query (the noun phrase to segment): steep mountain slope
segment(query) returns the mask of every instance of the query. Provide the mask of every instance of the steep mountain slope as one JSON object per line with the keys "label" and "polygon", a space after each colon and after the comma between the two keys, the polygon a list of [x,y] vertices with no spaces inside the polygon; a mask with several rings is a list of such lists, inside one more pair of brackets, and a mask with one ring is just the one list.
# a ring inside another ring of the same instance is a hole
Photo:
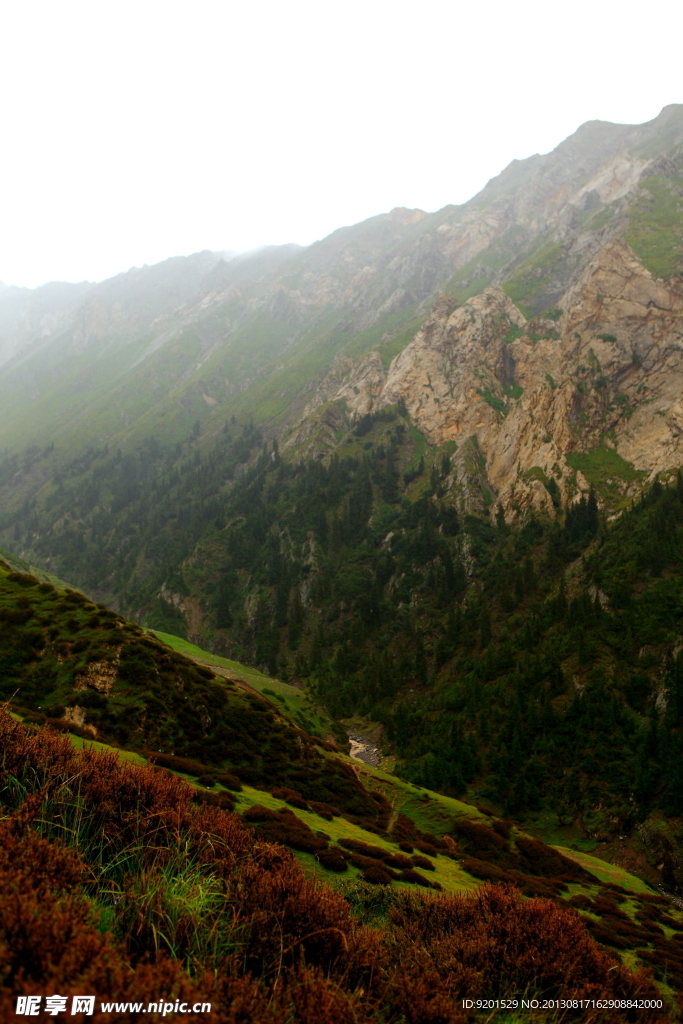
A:
{"label": "steep mountain slope", "polygon": [[320,798],[372,822],[379,816],[377,806],[350,769],[337,760],[325,757],[308,734],[291,724],[273,703],[175,652],[133,624],[71,590],[60,591],[28,574],[12,572],[0,561],[0,619],[5,631],[0,667],[2,698],[29,721],[144,751],[159,763],[165,759],[182,770],[201,760],[205,771],[213,771],[230,786],[236,770],[248,782],[299,786],[311,799]]}
{"label": "steep mountain slope", "polygon": [[490,287],[458,308],[446,298],[438,303],[416,336],[385,370],[376,353],[339,368],[324,381],[306,410],[307,416],[284,446],[296,446],[297,454],[318,455],[335,449],[335,434],[328,429],[316,430],[316,410],[326,402],[338,403],[357,417],[401,402],[431,445],[477,443],[485,456],[488,487],[510,513],[532,504],[553,510],[550,495],[540,482],[543,477],[555,478],[563,504],[587,486],[585,476],[577,477],[577,454],[607,445],[613,456],[613,475],[624,478],[624,493],[634,494],[633,480],[677,467],[682,463],[683,404],[683,277],[668,283],[653,278],[622,239],[606,244],[561,300],[554,319],[539,317],[527,320],[501,287]]}

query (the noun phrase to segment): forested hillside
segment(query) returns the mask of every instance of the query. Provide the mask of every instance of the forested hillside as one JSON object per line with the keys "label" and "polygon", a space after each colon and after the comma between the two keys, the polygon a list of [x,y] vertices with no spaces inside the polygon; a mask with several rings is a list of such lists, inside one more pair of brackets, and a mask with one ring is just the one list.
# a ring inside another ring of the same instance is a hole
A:
{"label": "forested hillside", "polygon": [[[117,478],[117,456],[96,452],[84,487],[92,487],[100,465],[110,511],[92,520],[91,531],[61,532],[62,556],[88,588],[102,586],[110,550],[123,553],[111,584],[149,625],[183,634],[194,615],[197,641],[287,679],[306,683],[335,716],[363,715],[384,725],[386,741],[399,757],[398,771],[415,782],[458,795],[470,789],[508,814],[532,814],[549,808],[598,839],[631,832],[651,815],[683,816],[681,668],[681,536],[683,486],[680,475],[651,485],[611,522],[600,510],[594,489],[552,518],[538,514],[512,525],[483,493],[483,515],[460,514],[447,486],[453,458],[452,446],[430,451],[401,407],[359,419],[329,463],[295,463],[282,459],[276,443],[264,445],[254,427],[229,424],[209,458],[190,440],[181,470],[165,468],[163,458],[147,462],[145,489],[131,487],[131,466]],[[673,838],[664,858],[668,884],[682,884],[676,842]],[[65,511],[79,509],[79,491],[72,487],[63,497]],[[479,456],[473,445],[471,473],[475,481]],[[552,479],[545,483],[550,498],[557,501]],[[177,500],[189,491],[192,503]]]}

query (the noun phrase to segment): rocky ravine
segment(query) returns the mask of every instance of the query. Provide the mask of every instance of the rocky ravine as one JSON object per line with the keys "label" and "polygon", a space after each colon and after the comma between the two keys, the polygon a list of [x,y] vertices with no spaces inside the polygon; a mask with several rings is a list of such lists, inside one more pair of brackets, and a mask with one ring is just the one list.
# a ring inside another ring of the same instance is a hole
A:
{"label": "rocky ravine", "polygon": [[[355,362],[339,360],[308,405],[304,422],[290,435],[289,444],[305,445],[311,455],[323,455],[343,408],[356,417],[403,400],[414,423],[432,445],[455,441],[459,448],[452,461],[454,484],[475,443],[485,458],[485,474],[490,491],[510,514],[531,505],[554,507],[544,478],[555,480],[563,502],[588,486],[584,475],[569,464],[566,457],[604,445],[649,478],[683,463],[683,278],[675,278],[667,284],[654,279],[622,240],[605,245],[575,284],[562,296],[560,320],[526,319],[501,288],[492,286],[455,309],[455,302],[444,297],[409,345],[384,369],[376,351]],[[624,494],[634,483],[624,479],[616,482]]]}

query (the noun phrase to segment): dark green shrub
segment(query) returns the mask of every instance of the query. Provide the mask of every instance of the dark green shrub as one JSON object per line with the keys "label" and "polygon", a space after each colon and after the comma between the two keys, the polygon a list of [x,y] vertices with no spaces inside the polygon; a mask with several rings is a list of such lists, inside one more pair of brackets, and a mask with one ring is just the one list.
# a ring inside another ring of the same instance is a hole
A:
{"label": "dark green shrub", "polygon": [[70,699],[70,705],[77,705],[86,709],[96,710],[106,707],[107,703],[107,697],[98,691],[93,689],[87,689],[82,691],[78,691],[76,695]]}
{"label": "dark green shrub", "polygon": [[238,776],[232,773],[222,771],[218,773],[214,773],[216,781],[221,785],[228,789],[238,792],[242,790],[242,785]]}
{"label": "dark green shrub", "polygon": [[300,792],[284,787],[279,787],[271,791],[272,795],[277,799],[281,799],[290,805],[299,809],[308,810],[309,806],[302,796]]}
{"label": "dark green shrub", "polygon": [[63,717],[65,710],[65,706],[58,704],[54,704],[50,705],[46,705],[44,709],[45,715],[50,718],[60,719]]}

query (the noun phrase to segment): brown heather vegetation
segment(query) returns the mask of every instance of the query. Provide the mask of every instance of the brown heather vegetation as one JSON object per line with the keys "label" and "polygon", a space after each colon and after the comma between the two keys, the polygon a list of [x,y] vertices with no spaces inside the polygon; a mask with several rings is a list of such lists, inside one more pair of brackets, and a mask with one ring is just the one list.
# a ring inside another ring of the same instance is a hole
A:
{"label": "brown heather vegetation", "polygon": [[[464,897],[393,892],[382,927],[361,925],[344,896],[308,877],[287,850],[262,840],[234,814],[193,801],[193,789],[161,768],[127,766],[113,755],[75,749],[66,736],[17,724],[6,712],[0,712],[0,793],[4,816],[0,824],[0,1020],[13,1019],[16,994],[93,992],[106,999],[152,1001],[160,996],[213,1003],[215,1022],[231,1024],[454,1024],[472,1019],[459,1002],[460,998],[524,993],[599,998],[657,997],[654,985],[644,973],[633,975],[593,942],[576,911],[492,885]],[[639,1021],[662,1020],[664,1015],[642,1010]],[[107,1022],[131,1019],[123,1014],[109,1014]],[[626,1020],[626,1013],[613,1012],[610,1021]],[[272,821],[271,813],[261,816],[260,826]],[[278,819],[294,819],[289,810]]]}

